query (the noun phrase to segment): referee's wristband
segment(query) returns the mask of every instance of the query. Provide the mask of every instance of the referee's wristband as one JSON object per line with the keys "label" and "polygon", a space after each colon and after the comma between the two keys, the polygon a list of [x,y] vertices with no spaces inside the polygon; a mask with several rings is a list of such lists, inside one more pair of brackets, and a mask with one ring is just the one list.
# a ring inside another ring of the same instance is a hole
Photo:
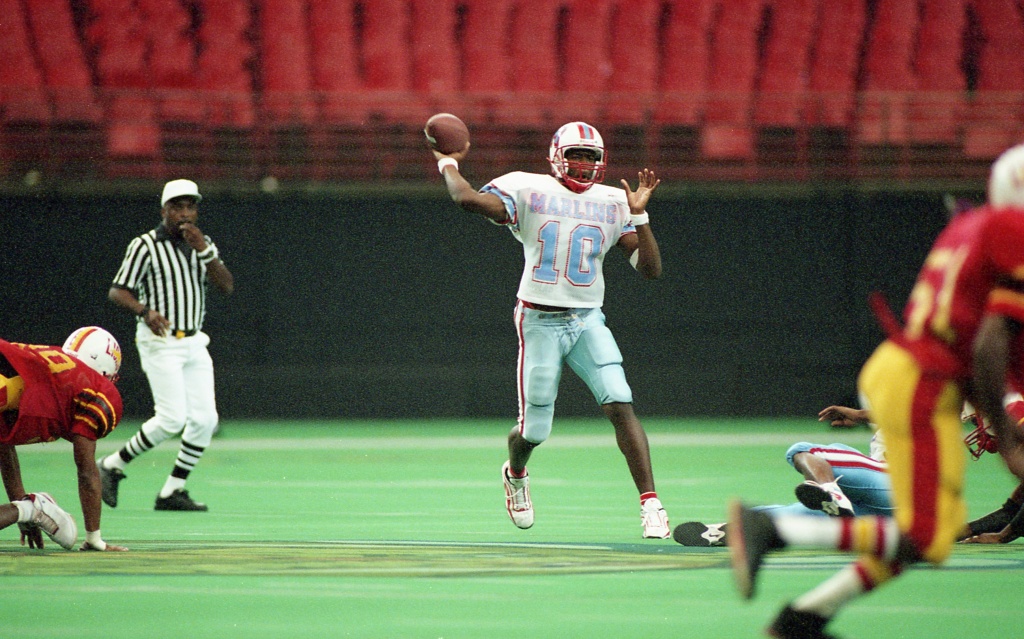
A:
{"label": "referee's wristband", "polygon": [[219,257],[219,253],[215,245],[212,243],[203,251],[197,253],[197,258],[201,263],[206,264]]}
{"label": "referee's wristband", "polygon": [[144,306],[135,314],[139,317],[145,319],[148,315],[151,309],[146,306]]}
{"label": "referee's wristband", "polygon": [[649,214],[645,211],[644,213],[637,215],[630,215],[630,221],[634,227],[649,224]]}
{"label": "referee's wristband", "polygon": [[438,160],[438,170],[443,176],[445,167],[450,166],[454,167],[458,171],[459,167],[458,162],[453,158],[449,157],[445,157]]}

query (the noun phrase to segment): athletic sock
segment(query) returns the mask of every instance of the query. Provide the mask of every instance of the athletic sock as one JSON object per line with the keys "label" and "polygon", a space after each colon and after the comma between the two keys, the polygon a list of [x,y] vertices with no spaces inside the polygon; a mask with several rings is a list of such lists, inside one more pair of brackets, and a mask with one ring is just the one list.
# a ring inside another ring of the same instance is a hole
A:
{"label": "athletic sock", "polygon": [[773,521],[780,537],[790,546],[831,549],[856,552],[889,560],[894,559],[899,546],[900,534],[895,521],[889,518],[870,516],[850,518],[791,516],[777,516]]}
{"label": "athletic sock", "polygon": [[653,498],[654,499],[658,498],[656,491],[651,491],[640,494],[640,500],[641,506],[648,500]]}
{"label": "athletic sock", "polygon": [[112,455],[104,459],[104,467],[109,469],[116,468],[123,470],[127,464],[140,455],[152,449],[155,445],[140,429],[120,450],[116,455]]}
{"label": "athletic sock", "polygon": [[174,491],[184,488],[186,482],[184,479],[172,476],[169,476],[159,494],[159,498],[168,498]]}
{"label": "athletic sock", "polygon": [[32,502],[25,500],[15,500],[17,501],[10,502],[17,507],[19,514],[17,521],[19,523],[28,522],[32,520],[34,509]]}

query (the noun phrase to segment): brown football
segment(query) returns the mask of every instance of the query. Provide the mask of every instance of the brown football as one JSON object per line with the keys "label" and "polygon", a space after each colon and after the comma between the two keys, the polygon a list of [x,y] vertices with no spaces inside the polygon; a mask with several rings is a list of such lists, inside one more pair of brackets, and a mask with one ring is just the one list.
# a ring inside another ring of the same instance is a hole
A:
{"label": "brown football", "polygon": [[424,132],[428,143],[431,148],[445,154],[450,154],[462,150],[469,140],[469,130],[465,123],[455,115],[447,113],[439,113],[432,116],[427,120]]}

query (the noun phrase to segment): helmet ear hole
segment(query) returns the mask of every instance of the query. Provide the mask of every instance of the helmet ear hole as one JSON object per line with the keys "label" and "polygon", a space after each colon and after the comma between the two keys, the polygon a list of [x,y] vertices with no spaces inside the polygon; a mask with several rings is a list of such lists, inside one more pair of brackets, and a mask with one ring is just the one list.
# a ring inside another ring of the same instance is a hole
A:
{"label": "helmet ear hole", "polygon": [[112,381],[116,380],[122,360],[122,353],[118,342],[110,333],[99,327],[91,326],[77,329],[67,339],[62,348],[64,352],[75,357],[90,368]]}

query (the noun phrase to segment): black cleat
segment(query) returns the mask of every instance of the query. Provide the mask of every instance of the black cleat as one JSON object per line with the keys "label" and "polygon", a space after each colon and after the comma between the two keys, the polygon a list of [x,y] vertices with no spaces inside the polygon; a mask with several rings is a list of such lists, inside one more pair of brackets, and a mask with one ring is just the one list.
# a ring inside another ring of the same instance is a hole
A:
{"label": "black cleat", "polygon": [[97,465],[101,479],[102,491],[102,499],[105,504],[112,508],[116,508],[118,501],[118,487],[120,482],[126,478],[125,473],[119,469],[107,469],[103,467],[102,460],[98,460]]}
{"label": "black cleat", "polygon": [[794,492],[797,498],[804,506],[812,510],[822,511],[833,517],[854,517],[855,513],[851,502],[842,493],[834,494],[824,489],[818,483],[809,480],[797,485]]}
{"label": "black cleat", "polygon": [[173,492],[170,496],[163,498],[158,496],[155,503],[155,510],[162,511],[208,511],[207,505],[203,503],[194,501],[189,495],[187,490],[179,489]]}
{"label": "black cleat", "polygon": [[833,635],[825,634],[824,629],[830,619],[809,611],[798,611],[787,605],[779,614],[766,630],[767,635],[780,639],[839,639]]}
{"label": "black cleat", "polygon": [[673,539],[681,545],[695,547],[726,547],[727,524],[721,523],[706,525],[700,522],[693,521],[680,524],[673,530]]}
{"label": "black cleat", "polygon": [[770,517],[765,513],[747,508],[740,501],[734,501],[729,506],[728,537],[727,541],[730,551],[735,581],[742,596],[746,599],[751,599],[754,594],[757,574],[765,556],[770,551],[783,548],[787,545],[779,535]]}

